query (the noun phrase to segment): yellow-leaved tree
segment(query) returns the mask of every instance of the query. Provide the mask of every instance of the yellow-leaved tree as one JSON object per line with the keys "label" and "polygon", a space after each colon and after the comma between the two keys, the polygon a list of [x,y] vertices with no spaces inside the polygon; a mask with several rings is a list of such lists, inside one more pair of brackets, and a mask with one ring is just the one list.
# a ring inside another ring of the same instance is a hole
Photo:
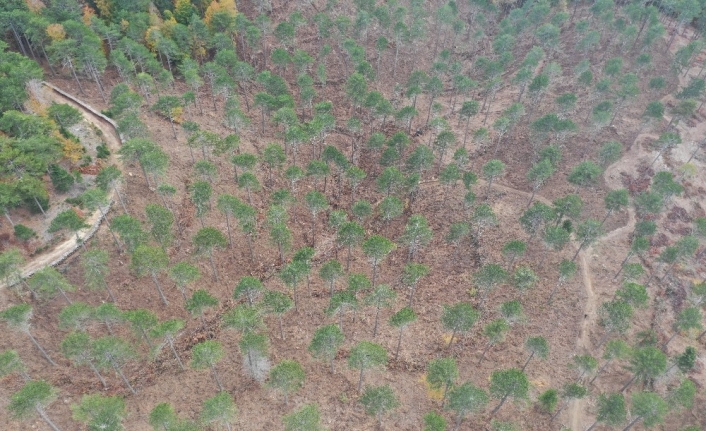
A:
{"label": "yellow-leaved tree", "polygon": [[47,26],[46,31],[47,35],[54,41],[59,41],[65,39],[66,33],[63,26],[59,23],[55,23]]}
{"label": "yellow-leaved tree", "polygon": [[88,5],[84,5],[83,10],[82,21],[86,26],[90,26],[92,17],[96,15],[95,10],[89,6]]}
{"label": "yellow-leaved tree", "polygon": [[210,26],[213,31],[232,31],[234,21],[237,11],[235,0],[213,0],[206,10],[204,17],[204,21]]}

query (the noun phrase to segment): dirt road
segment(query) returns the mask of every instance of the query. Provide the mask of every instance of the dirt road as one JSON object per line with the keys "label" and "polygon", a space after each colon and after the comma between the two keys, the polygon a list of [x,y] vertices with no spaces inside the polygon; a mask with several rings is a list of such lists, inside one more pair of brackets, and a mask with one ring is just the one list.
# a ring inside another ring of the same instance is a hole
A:
{"label": "dirt road", "polygon": [[[43,82],[44,86],[47,90],[46,95],[54,102],[68,104],[78,109],[82,114],[84,119],[102,131],[106,144],[111,152],[109,163],[121,166],[115,156],[122,142],[117,131],[117,127],[114,122],[89,105],[49,83]],[[57,265],[74,253],[80,246],[77,237],[84,242],[91,238],[100,227],[102,220],[101,211],[95,211],[85,221],[88,227],[79,231],[77,235],[72,235],[64,241],[58,244],[52,249],[34,258],[23,266],[21,270],[21,277],[26,278],[45,267]],[[112,189],[108,194],[109,204],[102,210],[106,214],[112,204],[114,191]],[[1,282],[0,287],[9,287]]]}

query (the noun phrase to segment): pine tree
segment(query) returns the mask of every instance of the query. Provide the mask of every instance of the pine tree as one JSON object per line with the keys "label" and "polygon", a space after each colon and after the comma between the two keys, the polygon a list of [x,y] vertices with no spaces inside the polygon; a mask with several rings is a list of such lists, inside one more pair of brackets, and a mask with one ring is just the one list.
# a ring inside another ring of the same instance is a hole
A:
{"label": "pine tree", "polygon": [[21,419],[26,419],[31,417],[36,414],[55,431],[61,430],[51,421],[46,412],[46,408],[56,399],[57,391],[53,386],[43,381],[29,381],[18,391],[11,395],[8,407],[9,412],[15,417]]}
{"label": "pine tree", "polygon": [[289,397],[290,394],[298,390],[303,386],[305,378],[305,373],[303,368],[297,361],[291,360],[283,360],[272,368],[270,369],[268,386],[279,390],[283,393],[285,401],[285,405],[288,405]]}
{"label": "pine tree", "polygon": [[96,359],[97,368],[102,369],[112,368],[120,377],[127,388],[134,394],[136,393],[135,389],[131,386],[128,380],[123,373],[122,369],[125,364],[136,356],[132,347],[127,342],[120,338],[111,336],[95,339],[92,345],[93,355]]}
{"label": "pine tree", "polygon": [[285,427],[285,431],[324,431],[327,429],[320,425],[320,416],[318,406],[315,404],[306,404],[298,410],[288,414],[282,418]]}
{"label": "pine tree", "polygon": [[514,368],[510,369],[493,371],[491,377],[490,394],[495,398],[500,400],[500,402],[491,413],[491,417],[498,411],[509,397],[517,399],[523,399],[528,397],[529,382],[525,374],[521,371]]}
{"label": "pine tree", "polygon": [[223,349],[220,343],[214,340],[208,340],[192,346],[192,359],[190,363],[190,366],[195,369],[202,369],[209,368],[213,375],[219,391],[224,391],[215,367],[224,354]]}
{"label": "pine tree", "polygon": [[368,341],[360,341],[350,350],[348,358],[348,364],[350,368],[359,369],[360,373],[358,385],[358,392],[360,393],[363,382],[364,371],[371,368],[385,366],[387,363],[387,352],[382,346]]}
{"label": "pine tree", "polygon": [[99,249],[94,249],[81,254],[81,264],[83,269],[84,281],[86,286],[92,289],[105,289],[108,293],[112,301],[116,302],[115,297],[108,285],[106,277],[109,273],[109,265],[108,267],[109,256],[106,251]]}
{"label": "pine tree", "polygon": [[108,388],[104,378],[99,371],[97,367],[93,349],[93,340],[84,332],[72,332],[63,339],[60,345],[60,350],[65,357],[73,362],[77,365],[88,365],[99,380],[104,388]]}
{"label": "pine tree", "polygon": [[432,359],[427,365],[427,369],[426,380],[432,389],[437,390],[443,388],[442,403],[442,407],[446,400],[449,389],[452,388],[455,382],[459,378],[459,373],[455,359],[450,357],[448,358]]}
{"label": "pine tree", "polygon": [[80,403],[71,405],[71,409],[73,414],[73,418],[82,422],[86,423],[89,429],[103,430],[108,431],[121,431],[124,429],[122,423],[127,414],[125,407],[125,402],[119,396],[103,396],[96,393],[91,395],[84,395],[81,399]]}
{"label": "pine tree", "polygon": [[521,370],[524,372],[527,366],[534,357],[535,355],[542,359],[547,359],[549,352],[549,347],[548,343],[544,337],[540,336],[530,337],[526,340],[525,344],[525,348],[531,353],[527,360],[524,364]]}
{"label": "pine tree", "polygon": [[482,411],[490,400],[486,391],[473,385],[472,383],[467,382],[450,390],[448,395],[449,401],[445,409],[452,410],[456,413],[456,421],[453,430],[458,430],[465,417],[470,413],[474,413]]}
{"label": "pine tree", "polygon": [[268,290],[264,294],[262,303],[268,313],[274,314],[277,316],[279,325],[280,338],[284,340],[285,339],[282,321],[283,315],[293,308],[294,304],[291,298],[284,293],[278,291]]}
{"label": "pine tree", "polygon": [[25,381],[32,380],[26,371],[26,367],[19,355],[15,350],[8,349],[0,353],[0,378],[8,375],[16,371],[20,374]]}
{"label": "pine tree", "polygon": [[371,386],[367,386],[359,400],[364,407],[367,414],[376,416],[378,424],[378,426],[382,426],[382,415],[387,412],[396,408],[401,404],[389,385],[375,387]]}
{"label": "pine tree", "polygon": [[154,338],[163,340],[163,342],[158,345],[154,353],[155,355],[159,353],[164,344],[168,344],[181,370],[185,369],[180,357],[176,350],[174,343],[179,332],[183,329],[185,325],[184,321],[177,319],[171,319],[162,322],[154,328],[152,330],[150,335]]}
{"label": "pine tree", "polygon": [[261,295],[264,288],[263,284],[258,278],[250,276],[245,276],[240,279],[234,290],[233,297],[235,299],[240,299],[245,297],[251,307],[254,303],[255,299]]}
{"label": "pine tree", "polygon": [[619,393],[615,393],[611,394],[600,394],[597,401],[597,408],[596,421],[585,431],[590,431],[601,422],[611,426],[619,425],[625,421],[627,414],[627,412],[623,395]]}
{"label": "pine tree", "polygon": [[376,286],[377,274],[377,269],[380,262],[390,253],[396,248],[395,244],[385,237],[378,235],[373,235],[363,241],[362,246],[363,251],[366,256],[371,261],[372,267],[372,283],[373,287]]}
{"label": "pine tree", "polygon": [[365,303],[368,305],[374,306],[376,310],[374,327],[373,330],[373,337],[376,337],[379,319],[380,308],[389,308],[392,306],[393,302],[396,297],[396,293],[391,289],[389,285],[381,284],[376,286],[370,294],[365,297]]}
{"label": "pine tree", "polygon": [[227,391],[221,391],[214,396],[203,401],[203,407],[199,419],[202,424],[209,425],[213,424],[226,426],[227,431],[232,431],[232,423],[237,416],[237,410],[232,397]]}
{"label": "pine tree", "polygon": [[504,340],[506,332],[511,328],[505,319],[499,318],[501,319],[496,319],[488,323],[483,329],[483,334],[488,340],[486,344],[486,347],[483,351],[478,363],[479,366],[484,359],[489,349],[496,344]]}
{"label": "pine tree", "polygon": [[339,327],[333,323],[319,328],[315,331],[311,342],[308,348],[314,357],[322,358],[328,360],[332,373],[334,373],[334,365],[333,361],[337,354],[344,340],[344,335]]}
{"label": "pine tree", "polygon": [[442,325],[447,330],[453,331],[452,332],[447,348],[451,346],[457,333],[467,333],[473,325],[478,319],[480,317],[480,313],[473,308],[470,304],[461,302],[453,305],[444,305],[444,309],[441,318]]}
{"label": "pine tree", "polygon": [[50,357],[30,332],[30,320],[32,317],[33,312],[32,308],[29,304],[23,303],[8,308],[0,312],[0,319],[4,320],[10,328],[17,330],[26,334],[48,362],[53,366],[57,365]]}
{"label": "pine tree", "polygon": [[401,345],[403,332],[406,327],[410,324],[417,320],[417,315],[410,307],[405,307],[400,310],[392,315],[388,321],[390,325],[399,329],[399,335],[397,345],[395,352],[394,360],[397,360],[399,353]]}
{"label": "pine tree", "polygon": [[73,302],[68,297],[66,292],[73,292],[77,289],[68,282],[68,281],[59,271],[52,267],[45,267],[35,273],[26,283],[28,288],[34,297],[53,297],[57,292],[59,293],[69,305]]}
{"label": "pine tree", "polygon": [[136,309],[132,310],[129,310],[124,313],[124,317],[131,325],[134,332],[145,341],[145,342],[151,349],[152,345],[151,338],[148,334],[158,323],[157,315],[153,312],[145,309]]}
{"label": "pine tree", "polygon": [[168,302],[162,290],[161,285],[157,277],[159,273],[165,270],[168,264],[169,259],[166,253],[162,248],[145,245],[141,245],[136,248],[131,257],[131,267],[139,277],[149,274],[157,289],[163,303],[167,306]]}
{"label": "pine tree", "polygon": [[182,294],[184,300],[186,301],[187,297],[186,292],[186,286],[197,281],[201,276],[199,268],[186,262],[178,262],[170,268],[169,273],[170,277]]}
{"label": "pine tree", "polygon": [[227,240],[223,234],[218,229],[211,227],[202,227],[193,238],[193,242],[198,252],[208,254],[214,278],[218,282],[218,274],[213,257],[213,248],[225,248],[228,244]]}

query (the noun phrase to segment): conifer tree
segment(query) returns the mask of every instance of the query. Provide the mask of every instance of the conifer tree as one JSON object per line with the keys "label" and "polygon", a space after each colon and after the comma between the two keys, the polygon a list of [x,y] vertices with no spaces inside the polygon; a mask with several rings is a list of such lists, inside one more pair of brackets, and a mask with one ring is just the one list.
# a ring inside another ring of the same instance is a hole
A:
{"label": "conifer tree", "polygon": [[96,364],[99,369],[105,369],[112,368],[119,376],[127,388],[135,395],[136,391],[131,385],[122,370],[127,363],[136,356],[132,347],[127,342],[120,338],[111,336],[95,339],[92,345],[93,349],[93,355],[96,359]]}
{"label": "conifer tree", "polygon": [[397,408],[401,404],[389,385],[375,387],[371,386],[366,386],[365,390],[360,398],[360,402],[365,408],[367,414],[376,416],[377,420],[378,426],[382,426],[382,415],[390,410]]}
{"label": "conifer tree", "polygon": [[192,346],[192,359],[190,363],[191,367],[195,369],[202,369],[209,368],[220,391],[224,391],[215,367],[222,357],[224,353],[221,344],[214,340],[208,340]]}
{"label": "conifer tree", "polygon": [[285,401],[285,405],[288,405],[289,395],[302,387],[305,379],[305,373],[303,368],[297,361],[291,360],[283,360],[272,368],[270,369],[268,386],[279,390],[283,393]]}
{"label": "conifer tree", "polygon": [[231,395],[225,391],[221,391],[214,396],[203,401],[203,407],[198,420],[203,424],[207,425],[216,424],[222,424],[228,431],[232,431],[232,423],[237,416],[237,409]]}
{"label": "conifer tree", "polygon": [[350,368],[361,370],[358,383],[358,392],[360,392],[362,387],[363,381],[364,371],[371,368],[385,366],[387,363],[387,352],[382,346],[368,341],[360,341],[350,350],[348,358],[348,364]]}
{"label": "conifer tree", "polygon": [[390,325],[399,329],[399,335],[397,345],[395,352],[394,360],[397,360],[399,353],[401,345],[403,332],[406,327],[417,319],[417,315],[410,307],[405,307],[400,310],[392,315],[389,320]]}
{"label": "conifer tree", "polygon": [[319,328],[315,331],[311,342],[308,348],[314,357],[322,358],[328,360],[332,374],[334,372],[334,360],[344,340],[344,335],[340,328],[334,324],[330,324]]}
{"label": "conifer tree", "polygon": [[444,309],[441,317],[441,321],[444,328],[453,332],[452,333],[448,345],[450,348],[457,333],[467,333],[473,325],[478,319],[480,317],[480,313],[474,309],[471,305],[467,303],[460,302],[453,305],[444,305]]}
{"label": "conifer tree", "polygon": [[32,318],[33,310],[29,304],[24,303],[22,304],[14,305],[0,312],[0,319],[4,320],[11,329],[17,330],[26,334],[48,362],[53,366],[57,365],[30,332],[30,319]]}
{"label": "conifer tree", "polygon": [[125,407],[125,402],[119,396],[104,396],[97,394],[91,395],[84,395],[81,399],[80,403],[72,405],[73,418],[87,424],[89,429],[103,430],[108,431],[123,431],[122,421],[127,415]]}
{"label": "conifer tree", "polygon": [[150,275],[157,289],[163,303],[167,306],[168,302],[164,294],[159,281],[157,277],[159,273],[165,270],[168,264],[168,257],[166,253],[162,248],[145,245],[141,245],[136,248],[131,257],[131,267],[138,276]]}
{"label": "conifer tree", "polygon": [[57,391],[53,386],[43,381],[29,381],[18,391],[11,395],[8,407],[9,412],[15,417],[22,419],[31,418],[34,414],[38,414],[41,419],[55,431],[62,431],[51,421],[46,412],[46,408],[56,399]]}

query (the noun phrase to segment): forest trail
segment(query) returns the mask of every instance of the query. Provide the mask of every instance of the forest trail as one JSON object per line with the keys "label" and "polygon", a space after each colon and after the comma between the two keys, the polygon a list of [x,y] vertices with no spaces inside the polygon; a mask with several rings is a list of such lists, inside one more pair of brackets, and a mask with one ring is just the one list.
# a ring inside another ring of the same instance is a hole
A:
{"label": "forest trail", "polygon": [[[595,327],[598,323],[596,293],[593,289],[590,267],[593,247],[603,242],[620,237],[627,236],[634,230],[636,219],[635,209],[629,206],[628,213],[629,218],[627,224],[611,231],[599,238],[593,246],[586,249],[580,255],[583,282],[587,296],[584,311],[585,316],[576,343],[577,352],[583,351],[588,354],[598,352],[593,352],[589,334],[590,327]],[[645,141],[659,139],[657,134],[646,131],[638,134],[630,148],[620,159],[605,170],[604,177],[607,185],[612,189],[621,188],[620,173],[634,171],[643,157],[654,159],[657,155],[656,151],[643,149]],[[588,400],[584,399],[573,400],[569,410],[569,422],[572,430],[579,431],[588,425],[589,419],[586,409]],[[706,122],[699,122],[693,127],[686,126],[685,122],[681,122],[674,127],[679,131],[683,143],[679,148],[682,152],[689,141],[696,144],[706,136]],[[701,67],[691,65],[687,72],[679,75],[679,88],[686,86],[692,77],[699,75]],[[670,50],[674,52],[681,46],[685,45],[690,37],[691,29],[686,29],[682,35],[678,35]],[[661,99],[666,107],[674,100],[673,95],[669,94]],[[671,118],[665,112],[664,120],[670,122]],[[662,157],[655,162],[663,163]]]}
{"label": "forest trail", "polygon": [[[86,103],[49,83],[43,82],[42,86],[49,90],[42,94],[50,98],[52,102],[68,104],[80,111],[84,119],[102,131],[106,144],[111,152],[108,160],[108,164],[116,164],[119,168],[123,167],[115,155],[120,148],[121,140],[116,127],[113,122]],[[67,258],[80,247],[76,234],[70,234],[66,240],[56,245],[52,250],[40,255],[26,263],[21,269],[21,279],[27,278],[45,267],[57,265]],[[86,241],[92,237],[98,229],[102,221],[101,212],[96,210],[85,221],[88,227],[79,231],[78,236],[82,241]],[[106,215],[112,203],[114,191],[111,189],[108,193],[107,198],[109,202],[104,211]],[[8,287],[2,282],[0,288]]]}

